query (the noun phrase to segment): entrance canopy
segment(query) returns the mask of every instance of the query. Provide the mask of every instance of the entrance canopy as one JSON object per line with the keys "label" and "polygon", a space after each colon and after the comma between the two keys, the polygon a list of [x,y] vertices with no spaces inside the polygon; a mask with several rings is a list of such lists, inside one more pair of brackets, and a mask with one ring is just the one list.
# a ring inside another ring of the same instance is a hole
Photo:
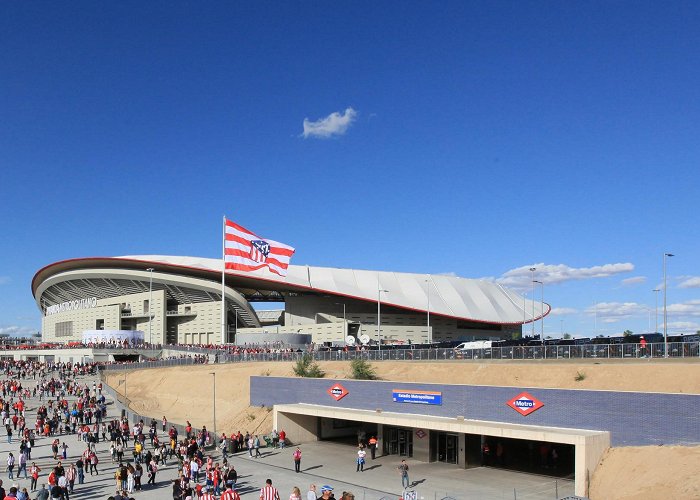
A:
{"label": "entrance canopy", "polygon": [[280,404],[273,407],[273,428],[284,429],[291,440],[296,442],[311,441],[318,439],[315,434],[317,428],[316,423],[318,418],[328,418],[432,430],[444,431],[463,434],[490,436],[533,441],[575,445],[575,487],[577,495],[585,495],[588,473],[594,471],[603,454],[610,447],[610,433],[606,431],[598,431],[505,423],[489,421],[469,420],[459,416],[452,418],[386,412],[379,408],[373,411],[305,404]]}

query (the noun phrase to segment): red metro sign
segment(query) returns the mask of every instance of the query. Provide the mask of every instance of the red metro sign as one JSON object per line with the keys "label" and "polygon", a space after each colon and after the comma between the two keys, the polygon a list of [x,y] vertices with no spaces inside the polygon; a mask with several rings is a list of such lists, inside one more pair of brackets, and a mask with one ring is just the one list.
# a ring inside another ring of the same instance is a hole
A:
{"label": "red metro sign", "polygon": [[521,393],[506,403],[509,406],[525,417],[544,406],[544,403],[543,403],[526,392]]}
{"label": "red metro sign", "polygon": [[330,387],[326,392],[337,401],[338,401],[350,393],[348,390],[338,383],[337,383]]}

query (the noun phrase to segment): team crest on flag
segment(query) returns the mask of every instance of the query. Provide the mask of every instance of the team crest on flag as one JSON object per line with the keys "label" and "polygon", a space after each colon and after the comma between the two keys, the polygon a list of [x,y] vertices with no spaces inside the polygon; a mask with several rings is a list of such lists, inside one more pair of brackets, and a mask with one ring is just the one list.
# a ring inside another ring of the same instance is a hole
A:
{"label": "team crest on flag", "polygon": [[262,263],[266,262],[268,255],[270,251],[270,244],[263,240],[252,240],[251,243],[251,249],[250,256],[253,261],[257,262]]}
{"label": "team crest on flag", "polygon": [[296,249],[288,245],[268,239],[264,239],[252,232],[229,220],[225,219],[224,234],[224,254],[225,268],[242,271],[251,271],[266,268],[271,272],[283,277],[287,275],[287,270],[291,257]]}

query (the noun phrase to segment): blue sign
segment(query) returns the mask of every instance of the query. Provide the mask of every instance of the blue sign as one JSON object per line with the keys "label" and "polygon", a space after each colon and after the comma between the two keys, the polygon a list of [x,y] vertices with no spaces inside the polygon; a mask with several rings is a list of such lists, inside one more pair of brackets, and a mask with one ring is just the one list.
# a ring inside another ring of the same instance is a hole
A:
{"label": "blue sign", "polygon": [[433,405],[442,405],[442,393],[440,392],[429,391],[407,390],[393,389],[393,401],[401,403],[409,403]]}

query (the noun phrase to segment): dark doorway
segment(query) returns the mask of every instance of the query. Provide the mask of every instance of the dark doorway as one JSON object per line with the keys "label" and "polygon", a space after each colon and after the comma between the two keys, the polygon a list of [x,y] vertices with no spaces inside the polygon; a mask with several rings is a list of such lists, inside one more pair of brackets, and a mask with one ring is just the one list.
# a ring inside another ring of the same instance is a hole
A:
{"label": "dark doorway", "polygon": [[413,428],[408,428],[384,426],[384,454],[404,456],[409,458],[413,456]]}
{"label": "dark doorway", "polygon": [[482,465],[526,472],[536,473],[558,477],[573,477],[575,465],[575,446],[566,444],[541,442],[517,439],[482,436]]}
{"label": "dark doorway", "polygon": [[431,431],[430,436],[430,462],[440,462],[453,464],[457,464],[458,460],[458,456],[457,452],[458,448],[458,434],[449,433],[437,431]]}

